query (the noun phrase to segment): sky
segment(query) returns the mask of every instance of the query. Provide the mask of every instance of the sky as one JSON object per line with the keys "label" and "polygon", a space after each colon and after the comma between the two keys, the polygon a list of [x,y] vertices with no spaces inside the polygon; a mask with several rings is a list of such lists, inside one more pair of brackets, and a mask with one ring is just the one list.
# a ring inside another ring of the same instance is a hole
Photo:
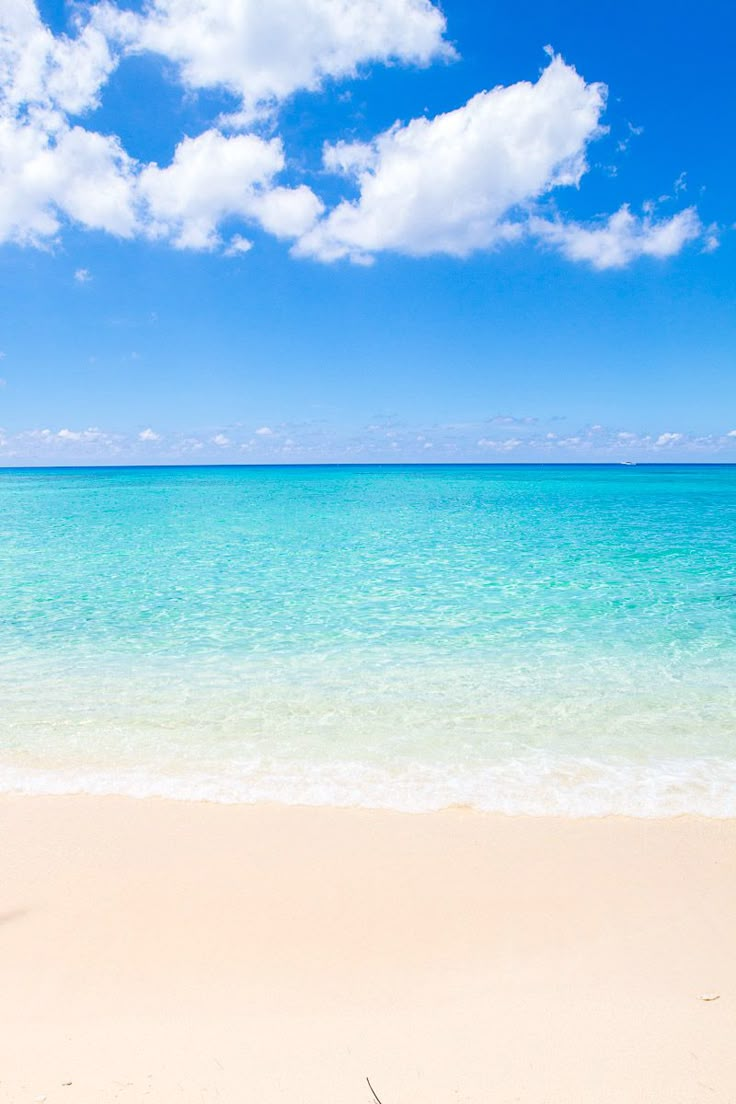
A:
{"label": "sky", "polygon": [[4,0],[0,6],[0,465],[372,462],[736,462],[736,159],[733,136],[736,96],[732,54],[736,14],[725,1],[586,4],[580,0],[531,0],[522,7],[469,0],[357,0],[101,0]]}

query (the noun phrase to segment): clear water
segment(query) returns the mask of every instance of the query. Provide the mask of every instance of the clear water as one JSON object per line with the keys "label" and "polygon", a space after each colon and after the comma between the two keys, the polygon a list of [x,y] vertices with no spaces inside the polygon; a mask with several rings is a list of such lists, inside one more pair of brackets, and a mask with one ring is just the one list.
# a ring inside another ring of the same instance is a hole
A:
{"label": "clear water", "polygon": [[24,792],[109,792],[229,801],[268,801],[421,809],[460,804],[512,813],[736,815],[736,467],[503,466],[5,470],[0,473],[0,790]]}

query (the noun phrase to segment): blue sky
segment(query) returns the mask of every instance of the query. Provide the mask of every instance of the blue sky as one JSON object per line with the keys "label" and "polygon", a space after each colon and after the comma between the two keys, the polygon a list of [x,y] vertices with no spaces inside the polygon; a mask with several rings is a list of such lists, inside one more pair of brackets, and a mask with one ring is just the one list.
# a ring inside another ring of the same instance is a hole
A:
{"label": "blue sky", "polygon": [[736,460],[736,313],[734,309],[735,165],[729,126],[736,107],[730,50],[736,19],[728,5],[532,3],[521,9],[450,0],[441,9],[427,0],[257,0],[78,4],[6,0],[0,18],[0,464],[393,461]]}

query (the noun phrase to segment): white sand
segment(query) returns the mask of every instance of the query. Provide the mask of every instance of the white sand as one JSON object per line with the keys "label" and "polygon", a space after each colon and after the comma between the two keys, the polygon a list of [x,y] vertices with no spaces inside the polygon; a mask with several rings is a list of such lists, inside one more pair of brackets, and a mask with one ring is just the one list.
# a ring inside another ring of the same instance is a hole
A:
{"label": "white sand", "polygon": [[372,1104],[366,1074],[384,1104],[641,1104],[736,1102],[736,822],[687,819],[665,821],[509,819],[458,811],[415,816],[354,811],[222,806],[76,797],[0,799],[0,1000],[0,1100],[104,1104],[119,1101],[327,1104]]}

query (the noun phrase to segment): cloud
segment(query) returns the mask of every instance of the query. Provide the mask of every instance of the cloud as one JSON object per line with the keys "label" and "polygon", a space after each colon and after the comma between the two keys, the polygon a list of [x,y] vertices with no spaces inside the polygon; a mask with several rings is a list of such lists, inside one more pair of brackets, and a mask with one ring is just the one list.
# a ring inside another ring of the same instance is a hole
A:
{"label": "cloud", "polygon": [[[276,236],[300,234],[312,224],[322,209],[320,202],[308,187],[272,189],[273,178],[284,168],[285,162],[281,139],[267,140],[252,134],[227,137],[213,128],[194,138],[185,138],[177,147],[171,164],[164,169],[152,163],[141,172],[138,190],[147,208],[147,232],[154,237],[166,236],[179,248],[212,249],[220,243],[217,227],[222,220],[237,215],[263,223]],[[243,239],[238,235],[235,251],[242,252]]]}
{"label": "cloud", "polygon": [[60,448],[74,450],[74,446],[83,446],[84,451],[94,450],[103,452],[116,447],[122,439],[121,435],[108,432],[96,427],[76,430],[64,427],[56,431],[46,427],[20,431],[7,441],[23,448],[30,445],[33,451],[40,447],[46,450],[46,455],[51,455]]}
{"label": "cloud", "polygon": [[525,442],[518,438],[510,438],[503,440],[499,440],[489,439],[484,437],[477,441],[478,447],[482,449],[503,452],[507,452],[512,451],[523,445]]}
{"label": "cloud", "polygon": [[10,112],[28,106],[43,109],[78,114],[98,104],[100,90],[116,64],[105,35],[89,22],[85,27],[78,18],[76,37],[54,36],[43,23],[33,0],[4,0],[0,14],[0,82],[4,104]]}
{"label": "cloud", "polygon": [[523,458],[543,460],[556,456],[613,462],[625,459],[656,459],[665,450],[671,460],[676,458],[691,459],[700,455],[715,455],[733,448],[736,443],[726,434],[721,435],[713,434],[699,435],[683,432],[665,431],[658,434],[633,432],[629,430],[609,428],[597,422],[562,438],[552,432],[527,437],[502,440],[483,438],[474,443],[480,451],[502,453],[523,449]]}
{"label": "cloud", "polygon": [[83,430],[73,430],[66,428],[61,428],[54,436],[50,431],[46,430],[41,431],[40,435],[48,440],[49,437],[54,438],[60,442],[72,442],[76,443],[80,442],[90,444],[103,444],[107,445],[113,441],[113,436],[105,432],[96,427],[91,427]]}
{"label": "cloud", "polygon": [[91,132],[71,123],[68,117],[98,106],[100,91],[116,63],[103,34],[91,24],[76,23],[77,37],[55,36],[44,25],[32,0],[6,0],[0,11],[0,241],[37,244],[56,235],[63,215],[87,227],[129,237],[135,224],[130,188],[129,161],[117,138]]}
{"label": "cloud", "polygon": [[[214,128],[179,143],[169,166],[143,165],[128,155],[115,135],[104,135],[72,123],[68,116],[97,106],[100,90],[116,61],[97,25],[77,26],[77,38],[56,37],[42,24],[32,0],[9,0],[0,15],[0,240],[36,245],[55,240],[64,219],[121,237],[142,236],[167,239],[180,248],[211,249],[221,244],[218,223],[236,216],[259,225],[278,237],[296,237],[307,231],[323,209],[320,201],[307,186],[282,187],[275,178],[286,166],[281,140],[267,140],[253,134],[227,137]],[[244,252],[246,239],[235,233],[228,248],[233,253]]]}
{"label": "cloud", "polygon": [[131,162],[116,138],[87,131],[78,126],[70,127],[58,117],[32,113],[22,120],[4,114],[0,103],[0,240],[37,245],[57,235],[61,217],[65,216],[89,229],[100,229],[121,237],[131,237],[136,227]]}
{"label": "cloud", "polygon": [[86,283],[92,281],[92,276],[88,269],[84,268],[80,268],[75,271],[74,276],[75,281],[79,283]]}
{"label": "cloud", "polygon": [[224,252],[226,256],[233,257],[242,255],[250,251],[253,246],[253,242],[238,234],[234,234]]}
{"label": "cloud", "polygon": [[557,247],[568,259],[588,262],[596,269],[622,268],[641,256],[660,258],[673,256],[681,250],[686,243],[700,236],[702,227],[695,209],[690,207],[669,218],[657,219],[650,214],[639,217],[632,214],[628,205],[623,205],[617,212],[598,224],[586,225],[561,220],[549,221],[536,217],[530,221],[530,230],[541,239]]}
{"label": "cloud", "polygon": [[[142,12],[119,8],[109,1],[76,7],[71,34],[55,36],[40,18],[34,0],[5,0],[0,9],[0,241],[45,248],[56,241],[66,221],[123,238],[149,238],[181,249],[220,250],[228,256],[240,256],[253,246],[239,222],[294,243],[293,253],[329,262],[343,257],[366,264],[384,250],[414,256],[442,253],[458,257],[523,239],[538,240],[597,268],[620,267],[643,255],[668,257],[701,234],[705,253],[717,247],[718,226],[703,229],[694,207],[659,221],[651,209],[635,217],[627,206],[594,224],[549,215],[550,194],[561,187],[578,185],[586,171],[588,145],[600,135],[607,90],[601,83],[587,83],[572,67],[554,55],[536,83],[522,82],[478,93],[454,111],[395,125],[369,142],[337,142],[324,148],[324,168],[344,176],[351,194],[330,210],[308,185],[283,180],[289,168],[281,137],[253,131],[254,118],[298,91],[319,89],[325,82],[358,75],[370,63],[424,64],[456,56],[447,41],[444,14],[428,0],[148,0]],[[129,155],[116,135],[90,130],[79,117],[97,107],[106,81],[127,53],[152,52],[173,62],[185,87],[226,89],[237,96],[241,107],[231,117],[179,141],[169,164],[144,164]]]}
{"label": "cloud", "polygon": [[188,453],[198,452],[204,449],[204,443],[200,438],[188,436],[182,439],[175,451],[186,455]]}
{"label": "cloud", "polygon": [[274,431],[268,426],[263,426],[256,429],[255,432],[256,436],[267,437],[272,436]]}
{"label": "cloud", "polygon": [[[220,222],[237,216],[260,225],[278,237],[295,237],[309,229],[322,210],[321,201],[304,184],[294,188],[278,187],[273,178],[284,169],[285,161],[280,139],[265,140],[252,134],[227,137],[211,129],[195,138],[185,138],[177,147],[171,164],[163,168],[153,163],[143,167],[125,154],[117,139],[61,125],[55,134],[45,133],[40,126],[0,119],[0,239],[37,245],[58,235],[62,215],[90,229],[102,229],[120,237],[142,236],[170,240],[177,248],[212,249],[222,244],[218,229]],[[236,233],[227,251],[240,254],[246,250],[246,239]]]}
{"label": "cloud", "polygon": [[252,213],[264,229],[279,238],[294,238],[306,233],[324,210],[324,205],[308,186],[302,185],[294,188],[276,187],[264,191],[256,197]]}
{"label": "cloud", "polygon": [[4,460],[55,463],[93,462],[136,463],[145,452],[146,462],[220,462],[226,450],[235,450],[245,461],[260,462],[267,460],[334,462],[359,459],[379,462],[397,459],[426,462],[430,454],[438,462],[510,461],[601,462],[639,461],[670,462],[705,460],[710,457],[730,458],[736,449],[736,430],[700,435],[684,431],[638,432],[594,423],[562,437],[544,430],[522,435],[478,436],[477,423],[467,422],[458,427],[405,425],[375,434],[367,426],[351,429],[309,420],[301,423],[279,423],[279,433],[255,435],[241,441],[238,430],[160,434],[150,428],[123,434],[94,427],[53,429],[48,427],[3,434],[0,446]]}
{"label": "cloud", "polygon": [[296,251],[328,261],[347,256],[357,260],[387,249],[415,256],[438,253],[460,256],[516,239],[524,232],[523,208],[558,186],[577,185],[586,170],[586,146],[601,133],[600,118],[606,101],[606,86],[586,83],[573,68],[555,56],[535,84],[524,82],[476,94],[462,108],[431,118],[416,118],[406,125],[397,124],[368,143],[327,147],[324,157],[326,168],[342,172],[358,184],[359,198],[341,203],[299,242]]}
{"label": "cloud", "polygon": [[192,89],[226,88],[241,99],[244,110],[234,123],[246,121],[256,112],[284,100],[298,90],[318,90],[326,80],[354,76],[365,64],[398,62],[423,65],[438,57],[451,57],[455,53],[444,39],[445,19],[440,9],[426,0],[250,0],[151,0],[142,14],[121,10],[108,3],[99,6],[94,24],[130,52],[150,51],[177,63],[183,84]]}
{"label": "cloud", "polygon": [[517,427],[527,425],[533,425],[538,422],[538,418],[533,416],[528,416],[518,417],[507,415],[497,415],[488,419],[488,424],[497,425],[513,426]]}
{"label": "cloud", "polygon": [[88,462],[98,460],[115,461],[124,448],[126,441],[126,436],[94,426],[82,429],[62,428],[55,430],[48,427],[28,429],[6,435],[0,444],[5,456],[17,462],[17,458],[43,462],[57,463],[62,458],[64,463],[73,462],[78,459]]}
{"label": "cloud", "polygon": [[718,249],[720,245],[720,227],[715,222],[708,225],[705,229],[703,235],[704,239],[702,249],[702,253],[711,253]]}
{"label": "cloud", "polygon": [[653,445],[657,448],[670,447],[682,441],[683,439],[683,434],[676,432],[664,432],[658,436]]}

